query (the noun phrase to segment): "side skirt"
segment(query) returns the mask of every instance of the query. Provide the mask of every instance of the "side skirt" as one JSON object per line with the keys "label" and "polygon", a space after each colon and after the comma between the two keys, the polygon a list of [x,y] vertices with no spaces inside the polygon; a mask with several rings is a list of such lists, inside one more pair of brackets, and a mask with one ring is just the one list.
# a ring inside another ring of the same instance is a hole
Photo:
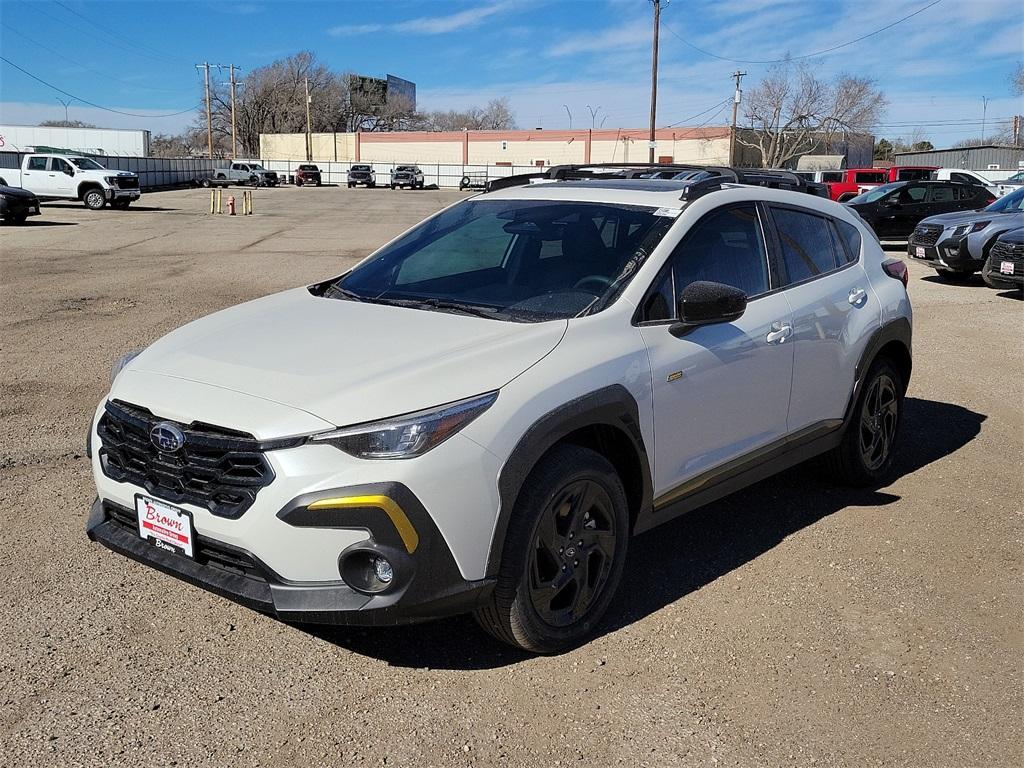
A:
{"label": "side skirt", "polygon": [[818,423],[708,471],[666,492],[655,499],[652,510],[639,516],[633,533],[641,533],[695,509],[715,501],[836,447],[842,440],[844,420],[834,419]]}

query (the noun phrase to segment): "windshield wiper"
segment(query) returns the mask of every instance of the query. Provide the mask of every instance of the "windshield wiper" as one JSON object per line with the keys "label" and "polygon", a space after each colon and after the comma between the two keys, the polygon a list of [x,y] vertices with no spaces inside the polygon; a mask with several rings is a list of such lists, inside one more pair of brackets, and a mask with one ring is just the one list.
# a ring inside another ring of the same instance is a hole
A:
{"label": "windshield wiper", "polygon": [[370,298],[353,292],[332,283],[324,293],[330,298],[343,298],[358,302],[363,302],[370,301]]}
{"label": "windshield wiper", "polygon": [[501,312],[496,308],[473,305],[436,298],[412,299],[391,298],[377,297],[374,301],[378,303],[384,303],[413,308],[425,308],[454,311],[464,314],[491,319],[497,319]]}

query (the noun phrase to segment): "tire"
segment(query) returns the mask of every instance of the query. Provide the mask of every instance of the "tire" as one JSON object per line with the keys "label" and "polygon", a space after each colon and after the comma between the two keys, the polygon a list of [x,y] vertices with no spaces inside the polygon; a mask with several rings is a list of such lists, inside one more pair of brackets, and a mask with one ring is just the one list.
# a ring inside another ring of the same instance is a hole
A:
{"label": "tire", "polygon": [[370,188],[374,188],[376,187],[376,183],[375,182],[371,182],[366,185]]}
{"label": "tire", "polygon": [[296,178],[294,183],[296,187],[300,187],[303,186],[303,182],[300,178]]}
{"label": "tire", "polygon": [[210,178],[204,178],[200,183],[203,188],[210,188],[212,185]]}
{"label": "tire", "polygon": [[355,184],[349,181],[347,185],[349,189],[351,189],[355,187]]}
{"label": "tire", "polygon": [[102,189],[95,187],[90,187],[82,194],[82,199],[86,207],[92,210],[102,210],[107,204],[106,197]]}
{"label": "tire", "polygon": [[318,187],[322,186],[322,181],[318,179],[318,180],[315,181],[315,186]]}
{"label": "tire", "polygon": [[28,218],[28,213],[17,213],[3,219],[4,223],[7,224],[21,225],[25,224]]}
{"label": "tire", "polygon": [[517,499],[508,528],[496,585],[487,602],[474,613],[479,626],[496,638],[517,648],[537,653],[557,653],[579,644],[595,629],[611,603],[622,576],[630,532],[628,504],[621,479],[607,459],[592,450],[574,445],[559,445],[547,453],[527,477]]}
{"label": "tire", "polygon": [[903,414],[905,382],[887,358],[880,358],[873,363],[864,382],[850,421],[846,428],[840,444],[822,457],[825,472],[830,479],[840,484],[855,486],[870,486],[883,484],[891,472]]}
{"label": "tire", "polygon": [[390,186],[391,191],[396,189],[396,185],[394,183],[390,184]]}
{"label": "tire", "polygon": [[260,182],[257,176],[254,175],[249,178],[248,182],[251,186],[256,187],[260,187]]}

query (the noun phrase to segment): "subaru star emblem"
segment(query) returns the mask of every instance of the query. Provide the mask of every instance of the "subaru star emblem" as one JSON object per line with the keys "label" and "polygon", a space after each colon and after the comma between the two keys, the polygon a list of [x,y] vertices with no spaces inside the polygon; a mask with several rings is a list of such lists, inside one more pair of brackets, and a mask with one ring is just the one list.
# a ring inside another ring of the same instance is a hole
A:
{"label": "subaru star emblem", "polygon": [[185,441],[185,434],[175,425],[168,422],[161,422],[154,425],[150,431],[150,439],[154,446],[161,452],[171,453],[176,451],[181,448]]}

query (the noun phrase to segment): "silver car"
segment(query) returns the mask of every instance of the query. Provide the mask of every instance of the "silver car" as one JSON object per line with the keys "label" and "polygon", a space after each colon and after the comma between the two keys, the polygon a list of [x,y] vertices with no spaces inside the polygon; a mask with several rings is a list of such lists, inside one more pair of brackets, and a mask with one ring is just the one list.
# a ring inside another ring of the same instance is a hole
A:
{"label": "silver car", "polygon": [[908,255],[916,259],[923,260],[935,269],[939,275],[950,279],[965,278],[982,269],[992,246],[1001,234],[1024,225],[1024,187],[1018,187],[1016,191],[1007,194],[981,210],[956,212],[931,216],[921,221],[908,239]]}

